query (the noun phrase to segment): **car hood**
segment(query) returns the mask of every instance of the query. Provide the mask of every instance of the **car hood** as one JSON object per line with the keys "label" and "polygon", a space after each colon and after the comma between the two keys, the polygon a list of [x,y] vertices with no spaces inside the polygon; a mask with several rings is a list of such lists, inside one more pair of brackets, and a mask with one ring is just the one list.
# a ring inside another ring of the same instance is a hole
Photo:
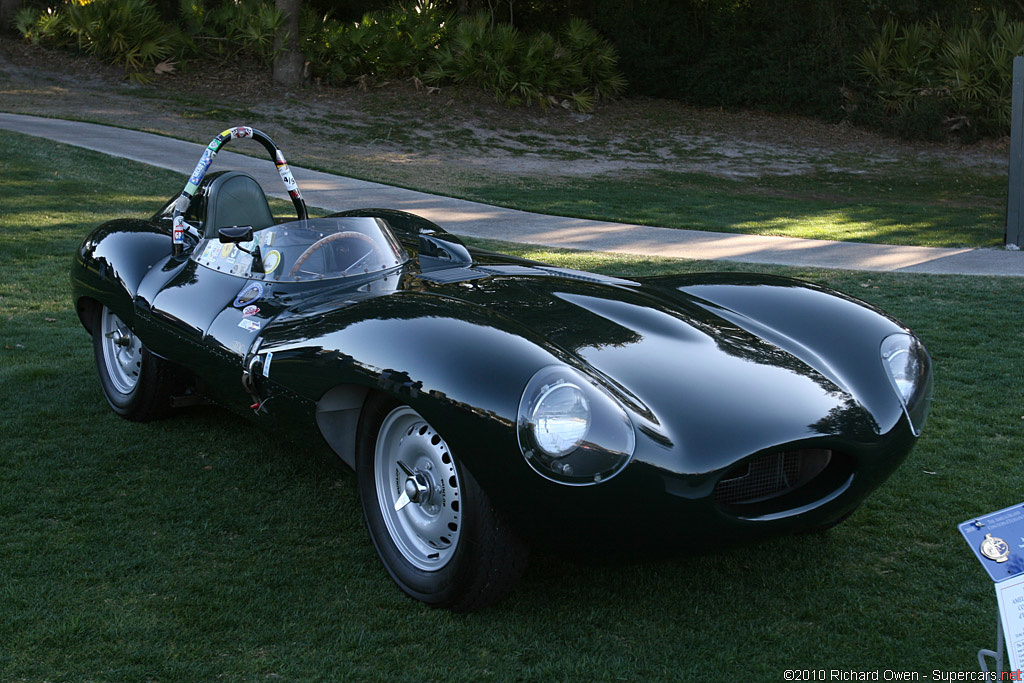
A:
{"label": "car hood", "polygon": [[[847,322],[860,330],[837,345],[814,344],[816,321],[806,321],[802,327],[774,320],[767,310],[761,320],[714,301],[716,292],[688,290],[707,279],[662,279],[633,284],[592,282],[561,277],[493,278],[475,282],[460,297],[499,311],[564,351],[569,360],[603,384],[631,409],[641,431],[667,447],[679,447],[691,454],[705,453],[709,470],[738,454],[747,454],[810,438],[839,436],[871,442],[899,420],[899,408],[876,353],[882,338],[899,326],[878,312],[848,298],[786,280],[722,283],[734,296],[736,288],[783,290],[782,299],[810,299],[805,304],[825,305],[837,319],[853,317],[872,321],[872,326]],[[870,364],[850,363],[849,352],[868,346]],[[792,301],[779,301],[774,308],[783,308]]]}

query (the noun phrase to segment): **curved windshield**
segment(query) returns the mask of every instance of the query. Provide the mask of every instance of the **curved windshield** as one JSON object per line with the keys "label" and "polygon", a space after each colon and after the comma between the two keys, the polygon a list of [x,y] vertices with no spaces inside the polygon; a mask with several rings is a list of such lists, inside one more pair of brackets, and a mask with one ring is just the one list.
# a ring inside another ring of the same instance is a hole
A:
{"label": "curved windshield", "polygon": [[[346,277],[386,270],[404,263],[407,256],[382,220],[370,217],[346,217],[342,218],[321,218],[283,223],[255,231],[251,241],[238,244],[221,242],[217,239],[202,239],[193,252],[193,259],[200,265],[236,276],[277,281],[304,281]],[[262,272],[252,267],[257,258],[263,263]]]}

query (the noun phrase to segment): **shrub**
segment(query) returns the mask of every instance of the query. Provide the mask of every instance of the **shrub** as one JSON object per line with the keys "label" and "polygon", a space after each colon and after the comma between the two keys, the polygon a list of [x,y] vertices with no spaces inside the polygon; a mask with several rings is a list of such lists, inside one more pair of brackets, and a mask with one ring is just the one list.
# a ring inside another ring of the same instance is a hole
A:
{"label": "shrub", "polygon": [[25,8],[16,15],[16,27],[23,36],[34,42],[78,49],[109,62],[122,65],[133,80],[147,80],[145,72],[174,53],[180,42],[178,36],[163,23],[154,5],[148,0],[95,0],[83,3],[76,0],[66,0],[60,6],[43,10]]}
{"label": "shrub", "polygon": [[32,7],[24,7],[17,11],[14,18],[15,29],[26,39],[35,44],[56,44],[60,35],[60,25],[63,20],[63,14],[59,13],[50,8],[44,10]]}
{"label": "shrub", "polygon": [[579,79],[578,84],[592,89],[596,100],[609,99],[620,95],[626,88],[626,79],[618,69],[619,55],[617,48],[603,37],[587,22],[578,18],[572,18],[562,32],[562,44],[578,62]]}
{"label": "shrub", "polygon": [[261,0],[223,0],[208,2],[201,0],[181,0],[179,8],[180,25],[191,54],[198,56],[212,55],[224,60],[233,60],[242,57],[252,60],[262,66],[268,66],[273,62],[275,37],[282,28],[285,18],[272,2]]}
{"label": "shrub", "polygon": [[[415,77],[434,84],[461,84],[484,89],[508,105],[536,103],[589,111],[598,100],[614,97],[625,89],[625,80],[618,69],[618,51],[583,19],[569,20],[557,37],[544,31],[525,34],[509,23],[495,23],[488,13],[458,20],[435,0],[420,1],[366,14],[357,22],[334,20],[329,13],[317,14],[308,3],[301,16],[299,42],[315,77],[339,84],[371,78],[393,79]],[[151,0],[64,0],[55,10],[24,9],[16,17],[17,28],[26,39],[39,43],[77,48],[123,65],[134,79],[144,80],[143,71],[171,55],[212,56],[221,60],[248,59],[266,67],[273,62],[275,39],[283,28],[283,17],[270,0],[179,0],[178,27],[173,30],[163,22]]]}
{"label": "shrub", "polygon": [[555,104],[583,111],[592,109],[596,101],[620,94],[626,85],[617,67],[619,53],[584,20],[569,21],[557,39],[546,31],[525,34],[509,23],[495,23],[488,12],[465,18],[456,18],[433,1],[423,0],[419,3],[367,14],[360,21],[343,23],[305,9],[300,29],[302,49],[311,62],[314,76],[332,83],[346,83],[371,77],[389,79],[415,77],[434,85],[455,84],[482,88],[507,105],[538,103],[542,106]]}
{"label": "shrub", "polygon": [[333,19],[328,15],[317,15],[308,7],[304,10],[300,27],[300,40],[304,54],[310,59],[314,75],[330,82],[343,83],[364,77],[395,78],[421,76],[431,61],[434,52],[443,37],[450,15],[440,10],[436,3],[423,1],[409,5],[401,5],[393,9],[368,13],[360,21],[343,23]]}
{"label": "shrub", "polygon": [[[901,27],[895,20],[887,21],[867,48],[856,59],[869,105],[874,104],[881,113],[879,121],[892,127],[903,136],[923,138],[940,138],[952,133],[968,138],[1008,133],[1011,111],[1012,58],[1024,49],[1024,23],[1009,20],[1003,12],[994,12],[988,19],[976,18],[967,25],[944,26],[937,21],[911,23]],[[935,126],[934,133],[923,130],[924,126]]]}
{"label": "shrub", "polygon": [[459,20],[437,50],[435,62],[423,79],[434,84],[453,83],[479,87],[493,94],[499,101],[511,105],[537,103],[543,107],[554,104],[583,111],[590,111],[596,102],[619,94],[625,89],[625,80],[617,68],[618,51],[583,20],[573,20],[563,29],[560,41],[545,31],[527,36],[508,23],[493,24],[487,14],[479,14],[474,17]]}

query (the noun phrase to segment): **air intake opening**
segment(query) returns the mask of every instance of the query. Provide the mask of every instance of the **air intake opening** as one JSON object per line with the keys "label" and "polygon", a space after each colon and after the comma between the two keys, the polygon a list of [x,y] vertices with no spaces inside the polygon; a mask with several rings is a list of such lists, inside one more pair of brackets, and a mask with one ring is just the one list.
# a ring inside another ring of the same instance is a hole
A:
{"label": "air intake opening", "polygon": [[778,499],[806,485],[827,469],[834,459],[832,451],[827,449],[801,449],[763,455],[743,462],[729,470],[716,486],[714,496],[716,503],[725,510],[738,511],[744,507]]}

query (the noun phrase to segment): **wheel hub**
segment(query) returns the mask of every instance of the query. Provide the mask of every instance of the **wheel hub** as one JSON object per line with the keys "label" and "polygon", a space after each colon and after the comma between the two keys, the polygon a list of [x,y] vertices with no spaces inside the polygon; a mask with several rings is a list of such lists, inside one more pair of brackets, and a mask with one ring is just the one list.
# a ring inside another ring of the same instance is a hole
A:
{"label": "wheel hub", "polygon": [[395,504],[396,511],[401,509],[411,502],[429,506],[435,488],[426,472],[419,470],[411,471],[403,462],[399,461],[398,465],[402,470],[411,472],[405,481],[403,495]]}
{"label": "wheel hub", "polygon": [[446,443],[416,412],[407,407],[399,407],[386,417],[380,428],[375,454],[375,475],[379,504],[385,524],[397,548],[410,563],[422,570],[437,570],[447,564],[457,546],[461,524],[460,493],[458,473]]}
{"label": "wheel hub", "polygon": [[142,345],[127,325],[105,307],[101,316],[102,351],[108,377],[116,390],[123,394],[130,394],[137,386],[142,360]]}

